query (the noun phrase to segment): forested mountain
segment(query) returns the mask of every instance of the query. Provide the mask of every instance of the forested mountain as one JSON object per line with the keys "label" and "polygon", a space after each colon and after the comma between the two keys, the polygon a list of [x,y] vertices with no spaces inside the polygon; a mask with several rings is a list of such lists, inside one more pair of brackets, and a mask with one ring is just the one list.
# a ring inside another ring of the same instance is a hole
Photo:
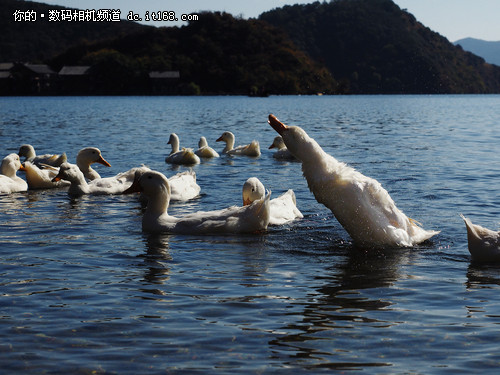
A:
{"label": "forested mountain", "polygon": [[485,59],[486,62],[500,66],[500,41],[488,41],[472,38],[464,38],[453,43],[456,45],[460,45],[463,49],[472,53]]}
{"label": "forested mountain", "polygon": [[213,12],[199,13],[199,19],[184,27],[150,28],[105,42],[91,43],[83,43],[69,49],[63,54],[51,60],[50,65],[58,69],[64,65],[92,65],[99,68],[103,80],[107,80],[109,85],[133,84],[140,74],[146,74],[150,71],[162,71],[177,70],[181,72],[181,79],[184,83],[197,85],[204,94],[246,94],[250,93],[287,94],[300,94],[331,93],[335,92],[335,82],[327,69],[316,63],[305,54],[297,49],[285,33],[262,21],[237,19],[226,13]]}
{"label": "forested mountain", "polygon": [[[401,9],[391,0],[335,0],[304,5],[287,6],[264,13],[257,19],[243,20],[226,13],[208,12],[199,14],[199,20],[190,22],[187,26],[155,28],[125,21],[113,22],[49,22],[39,19],[35,22],[14,22],[14,10],[31,10],[47,12],[62,7],[17,0],[0,0],[0,9],[6,22],[0,23],[0,63],[18,61],[49,64],[57,73],[61,67],[70,65],[89,66],[87,73],[94,93],[105,94],[151,93],[151,72],[180,72],[179,92],[210,94],[291,94],[336,93],[354,94],[409,93],[500,93],[500,67],[485,63],[484,59],[462,49],[420,23],[409,13]],[[13,78],[2,72],[3,80]],[[54,84],[51,93],[59,89]]]}
{"label": "forested mountain", "polygon": [[341,83],[347,93],[500,93],[500,68],[485,63],[483,59],[461,49],[420,23],[409,13],[402,10],[390,0],[335,0],[330,2],[317,2],[306,5],[285,6],[262,14],[259,18],[285,30],[298,47],[305,51],[313,58],[325,64],[337,81]]}

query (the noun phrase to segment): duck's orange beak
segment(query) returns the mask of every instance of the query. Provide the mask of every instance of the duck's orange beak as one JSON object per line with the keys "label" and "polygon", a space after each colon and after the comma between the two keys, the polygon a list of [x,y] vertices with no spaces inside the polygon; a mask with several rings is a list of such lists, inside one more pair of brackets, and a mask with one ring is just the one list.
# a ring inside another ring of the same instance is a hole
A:
{"label": "duck's orange beak", "polygon": [[272,128],[276,131],[281,135],[282,135],[284,131],[288,129],[288,126],[287,126],[278,120],[277,117],[272,114],[270,114],[268,119],[268,123],[272,126]]}
{"label": "duck's orange beak", "polygon": [[24,165],[25,164],[21,164],[20,169],[19,167],[19,171],[27,171],[27,170]]}
{"label": "duck's orange beak", "polygon": [[112,167],[111,166],[102,156],[102,154],[96,162],[106,166],[108,167]]}
{"label": "duck's orange beak", "polygon": [[62,179],[61,177],[61,173],[59,170],[59,173],[50,181],[55,182],[57,182],[61,180]]}
{"label": "duck's orange beak", "polygon": [[246,206],[251,204],[252,203],[250,199],[248,198],[246,199],[244,199],[243,202],[243,206]]}

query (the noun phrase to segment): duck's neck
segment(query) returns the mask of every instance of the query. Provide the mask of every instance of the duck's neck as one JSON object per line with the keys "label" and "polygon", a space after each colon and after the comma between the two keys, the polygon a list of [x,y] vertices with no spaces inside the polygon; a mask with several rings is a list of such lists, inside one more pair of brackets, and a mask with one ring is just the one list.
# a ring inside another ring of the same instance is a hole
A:
{"label": "duck's neck", "polygon": [[100,178],[100,176],[98,172],[93,169],[90,165],[90,164],[82,162],[77,160],[77,165],[80,170],[83,174],[86,179],[90,180],[94,180]]}
{"label": "duck's neck", "polygon": [[234,147],[235,140],[234,137],[229,137],[224,140],[226,144],[225,148],[223,149],[223,153],[225,153],[233,149]]}
{"label": "duck's neck", "polygon": [[299,158],[302,162],[302,168],[304,175],[308,181],[311,179],[322,179],[326,176],[335,178],[336,176],[341,174],[344,169],[345,169],[346,165],[325,152],[314,139],[310,139],[302,148],[302,152]]}
{"label": "duck's neck", "polygon": [[8,163],[4,162],[2,162],[0,169],[1,170],[0,173],[12,179],[16,177],[16,173],[17,171],[12,165],[8,165]]}
{"label": "duck's neck", "polygon": [[208,146],[208,144],[205,138],[203,137],[204,138],[200,138],[198,146],[200,148]]}
{"label": "duck's neck", "polygon": [[164,214],[168,214],[168,209],[169,205],[170,197],[166,190],[162,190],[161,192],[152,196],[148,196],[148,202],[146,210],[145,215],[152,217],[158,217]]}
{"label": "duck's neck", "polygon": [[84,177],[83,173],[79,173],[78,175],[72,177],[71,184],[69,188],[68,193],[71,195],[80,195],[87,194],[91,191],[90,190],[89,186]]}
{"label": "duck's neck", "polygon": [[171,154],[173,154],[179,151],[179,140],[177,138],[173,137],[171,141],[171,143],[172,149]]}

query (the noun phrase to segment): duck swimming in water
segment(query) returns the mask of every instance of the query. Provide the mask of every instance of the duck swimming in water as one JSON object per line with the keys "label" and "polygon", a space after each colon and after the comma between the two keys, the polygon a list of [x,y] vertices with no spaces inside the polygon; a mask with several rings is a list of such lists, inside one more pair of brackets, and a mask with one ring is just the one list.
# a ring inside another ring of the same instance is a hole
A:
{"label": "duck swimming in water", "polygon": [[209,146],[208,145],[206,138],[203,136],[201,136],[198,145],[199,148],[195,151],[195,154],[199,156],[201,158],[212,158],[221,156],[214,150],[214,149]]}
{"label": "duck swimming in water", "polygon": [[[278,197],[270,200],[270,216],[269,225],[282,225],[294,220],[304,217],[296,205],[296,201],[295,194],[292,189],[290,189]],[[255,201],[261,199],[265,196],[265,190],[264,186],[259,179],[255,177],[251,177],[244,183],[242,193],[243,201],[243,205],[247,205],[251,204]]]}
{"label": "duck swimming in water", "polygon": [[226,145],[221,153],[232,155],[240,155],[257,157],[261,155],[259,142],[257,140],[253,140],[250,144],[234,147],[235,141],[235,137],[233,133],[229,131],[225,131],[216,141],[217,143],[222,141],[226,143]]}
{"label": "duck swimming in water", "polygon": [[165,162],[172,164],[184,164],[191,165],[200,163],[200,158],[194,153],[192,149],[186,148],[179,149],[179,137],[175,133],[171,133],[167,144],[171,144],[172,148],[171,153],[166,157]]}
{"label": "duck swimming in water", "polygon": [[460,215],[464,221],[467,229],[468,247],[472,260],[479,262],[500,262],[500,232],[496,232],[473,223],[467,218],[462,215]]}
{"label": "duck swimming in water", "polygon": [[324,151],[317,142],[306,133],[302,128],[295,126],[288,126],[279,121],[272,113],[267,122],[281,135],[289,151],[302,162],[302,171],[310,189],[317,201],[330,209],[340,223],[353,239],[355,245],[366,248],[392,246],[399,246],[410,247],[422,242],[439,233],[436,231],[423,229],[418,222],[407,217],[402,211],[398,209],[387,191],[374,179],[366,176],[336,159]]}
{"label": "duck swimming in water", "polygon": [[27,182],[17,175],[17,170],[24,170],[24,167],[22,165],[18,154],[12,153],[4,158],[1,163],[0,168],[0,194],[8,194],[18,192],[22,192],[27,191],[28,187]]}
{"label": "duck swimming in water", "polygon": [[224,209],[213,211],[201,211],[189,214],[182,217],[177,217],[167,214],[170,201],[170,185],[168,180],[162,173],[155,171],[149,171],[136,178],[132,186],[123,193],[141,192],[147,196],[148,200],[147,206],[143,216],[142,225],[143,231],[157,233],[165,232],[191,234],[239,233],[253,233],[266,230],[269,222],[269,207],[270,193],[261,199],[247,206],[239,207],[234,206]]}
{"label": "duck swimming in water", "polygon": [[20,146],[18,153],[19,157],[25,157],[24,162],[28,161],[35,165],[39,167],[43,164],[52,166],[59,167],[62,163],[67,161],[67,157],[65,153],[61,154],[53,154],[37,155],[33,146],[29,144],[25,144]]}

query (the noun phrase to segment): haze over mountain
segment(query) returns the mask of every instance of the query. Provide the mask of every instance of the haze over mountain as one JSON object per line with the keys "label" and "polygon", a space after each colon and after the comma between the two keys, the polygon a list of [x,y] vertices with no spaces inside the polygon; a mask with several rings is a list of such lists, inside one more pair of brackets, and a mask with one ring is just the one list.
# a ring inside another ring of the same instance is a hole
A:
{"label": "haze over mountain", "polygon": [[471,38],[465,38],[454,42],[455,45],[460,45],[463,49],[472,53],[485,59],[486,62],[500,66],[500,41],[487,41],[479,39]]}

